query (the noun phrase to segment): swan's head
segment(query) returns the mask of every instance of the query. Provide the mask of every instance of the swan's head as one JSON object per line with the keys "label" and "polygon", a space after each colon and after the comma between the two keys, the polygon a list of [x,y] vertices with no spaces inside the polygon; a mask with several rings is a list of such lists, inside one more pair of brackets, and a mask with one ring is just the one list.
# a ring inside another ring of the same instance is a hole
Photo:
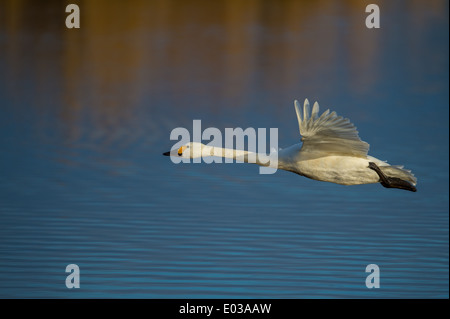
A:
{"label": "swan's head", "polygon": [[[201,143],[197,142],[190,142],[186,144],[177,149],[174,149],[169,152],[162,153],[164,154],[162,155],[169,156],[176,156],[186,158],[196,158],[204,156],[209,156],[209,151],[207,150],[209,147]],[[207,155],[205,152],[206,150],[208,153]]]}

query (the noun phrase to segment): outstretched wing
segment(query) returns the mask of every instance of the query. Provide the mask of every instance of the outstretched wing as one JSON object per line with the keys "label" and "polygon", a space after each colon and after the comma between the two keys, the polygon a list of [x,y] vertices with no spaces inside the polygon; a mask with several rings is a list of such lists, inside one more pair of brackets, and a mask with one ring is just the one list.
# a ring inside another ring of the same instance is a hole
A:
{"label": "outstretched wing", "polygon": [[294,102],[303,143],[302,151],[309,152],[324,152],[323,156],[336,155],[349,155],[359,157],[366,157],[369,149],[369,144],[360,139],[356,128],[349,120],[338,115],[334,112],[327,110],[319,117],[319,106],[316,101],[311,112],[308,99],[305,99],[303,110],[303,118],[300,110],[300,106],[297,100]]}

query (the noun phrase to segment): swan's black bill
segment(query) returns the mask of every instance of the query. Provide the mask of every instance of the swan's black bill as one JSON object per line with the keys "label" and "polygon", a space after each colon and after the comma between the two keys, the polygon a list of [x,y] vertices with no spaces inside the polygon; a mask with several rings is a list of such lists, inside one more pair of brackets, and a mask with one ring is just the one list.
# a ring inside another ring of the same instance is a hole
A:
{"label": "swan's black bill", "polygon": [[165,156],[170,156],[170,152],[166,152],[162,154]]}

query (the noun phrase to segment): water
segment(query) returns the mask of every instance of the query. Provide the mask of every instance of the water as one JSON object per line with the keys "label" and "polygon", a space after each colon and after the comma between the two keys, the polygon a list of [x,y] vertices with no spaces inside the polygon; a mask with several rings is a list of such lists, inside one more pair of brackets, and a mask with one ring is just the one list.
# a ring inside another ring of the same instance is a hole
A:
{"label": "water", "polygon": [[[81,29],[65,29],[65,2],[1,1],[0,10],[0,298],[432,298],[448,298],[449,125],[448,2],[380,1],[381,29],[365,28],[365,3],[355,2],[250,1],[133,1],[127,4],[107,1],[80,1]],[[417,194],[378,185],[344,186],[314,181],[281,170],[274,175],[259,175],[257,166],[242,164],[175,164],[161,154],[171,148],[170,133],[174,127],[192,128],[192,119],[201,119],[203,127],[279,128],[279,147],[300,142],[292,100],[307,98],[350,118],[358,128],[361,138],[371,144],[371,155],[412,170],[419,179]],[[74,263],[80,267],[80,289],[66,289],[66,265]],[[366,289],[366,265],[374,263],[380,267],[380,289]]]}

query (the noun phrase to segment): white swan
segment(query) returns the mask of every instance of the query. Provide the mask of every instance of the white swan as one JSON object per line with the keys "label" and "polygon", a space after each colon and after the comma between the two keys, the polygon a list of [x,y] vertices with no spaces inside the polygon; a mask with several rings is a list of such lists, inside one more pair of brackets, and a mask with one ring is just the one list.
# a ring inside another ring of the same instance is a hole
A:
{"label": "white swan", "polygon": [[[401,166],[392,165],[368,155],[369,144],[361,140],[355,127],[349,120],[339,116],[334,112],[326,111],[319,116],[319,106],[316,101],[311,112],[308,99],[303,103],[303,117],[297,99],[294,103],[300,130],[302,144],[296,144],[278,152],[277,168],[288,171],[316,180],[345,185],[352,185],[376,183],[380,182],[386,188],[399,188],[415,192],[417,180],[412,173]],[[229,149],[211,146],[195,142],[190,142],[176,150],[162,154],[164,155],[191,158],[210,156],[218,156],[234,159],[245,162],[253,162],[260,165],[267,165],[269,156],[274,155],[256,154],[242,150]],[[248,161],[252,154],[257,161]]]}

